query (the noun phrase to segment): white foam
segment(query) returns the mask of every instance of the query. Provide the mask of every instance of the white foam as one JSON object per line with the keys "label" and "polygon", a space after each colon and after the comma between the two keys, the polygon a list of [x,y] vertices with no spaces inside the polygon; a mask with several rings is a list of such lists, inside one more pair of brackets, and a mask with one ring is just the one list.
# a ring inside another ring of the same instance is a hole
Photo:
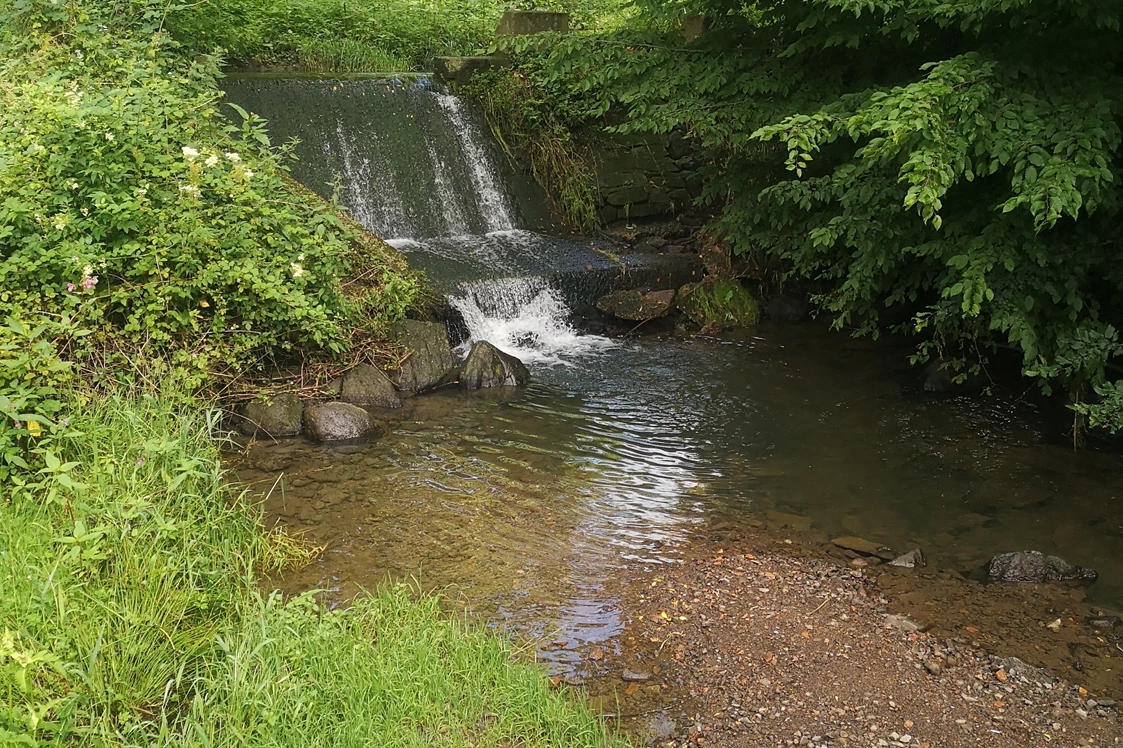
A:
{"label": "white foam", "polygon": [[515,229],[515,222],[506,196],[500,187],[498,175],[483,144],[482,136],[466,114],[462,102],[455,96],[447,94],[435,94],[439,104],[446,113],[455,131],[480,203],[481,213],[490,232]]}
{"label": "white foam", "polygon": [[469,339],[460,349],[462,356],[475,341],[486,340],[505,352],[518,357],[526,363],[549,366],[573,364],[575,359],[616,347],[616,343],[606,337],[580,334],[569,322],[569,310],[559,291],[540,277],[520,277],[466,284],[461,295],[450,297],[450,304],[460,312],[469,331]]}

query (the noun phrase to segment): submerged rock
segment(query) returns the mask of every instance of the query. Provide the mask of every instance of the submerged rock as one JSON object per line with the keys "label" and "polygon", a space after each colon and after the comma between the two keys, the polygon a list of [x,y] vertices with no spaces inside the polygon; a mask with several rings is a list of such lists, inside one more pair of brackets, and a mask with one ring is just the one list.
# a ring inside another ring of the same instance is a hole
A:
{"label": "submerged rock", "polygon": [[901,555],[890,561],[888,565],[904,568],[913,568],[925,565],[925,558],[923,553],[919,547],[909,552]]}
{"label": "submerged rock", "polygon": [[1077,566],[1055,556],[1047,556],[1038,551],[1022,551],[996,555],[989,563],[987,569],[988,577],[993,581],[1042,583],[1047,582],[1073,582],[1090,583],[1095,581],[1099,575],[1094,570]]}
{"label": "submerged rock", "polygon": [[237,427],[240,432],[248,436],[253,436],[261,432],[273,438],[300,435],[302,427],[303,405],[297,397],[289,392],[267,399],[258,399],[239,408],[240,420]]}
{"label": "submerged rock", "polygon": [[647,321],[665,316],[670,311],[675,295],[675,290],[650,291],[646,292],[638,290],[618,290],[600,297],[596,303],[596,308],[603,313],[625,320],[636,321]]}
{"label": "submerged rock", "polygon": [[486,340],[474,343],[466,359],[462,364],[459,377],[460,385],[467,389],[477,389],[504,386],[523,386],[529,381],[530,375],[525,365],[517,358],[500,350]]}
{"label": "submerged rock", "polygon": [[304,412],[304,423],[308,436],[319,441],[337,441],[361,439],[374,433],[378,425],[366,410],[351,404],[340,402],[326,402],[309,405]]}
{"label": "submerged rock", "polygon": [[343,376],[340,393],[342,401],[368,408],[400,408],[402,404],[389,378],[381,370],[366,364],[358,364]]}
{"label": "submerged rock", "polygon": [[878,556],[885,548],[862,538],[853,536],[842,536],[844,537],[833,538],[830,542],[837,547],[855,552],[861,554],[871,556]]}
{"label": "submerged rock", "polygon": [[389,332],[390,337],[409,349],[410,353],[394,376],[394,382],[400,390],[418,393],[448,384],[455,380],[457,362],[449,344],[447,326],[442,322],[435,323],[407,320],[392,326]]}

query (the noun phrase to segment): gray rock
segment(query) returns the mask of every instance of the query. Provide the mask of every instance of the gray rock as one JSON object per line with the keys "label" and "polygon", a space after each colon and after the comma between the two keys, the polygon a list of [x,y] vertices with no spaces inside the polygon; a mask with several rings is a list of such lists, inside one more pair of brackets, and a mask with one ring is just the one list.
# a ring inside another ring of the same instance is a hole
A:
{"label": "gray rock", "polygon": [[653,675],[648,671],[640,671],[628,669],[625,669],[621,676],[622,680],[629,682],[641,682],[649,680]]}
{"label": "gray rock", "polygon": [[620,290],[604,295],[597,300],[596,307],[600,311],[618,318],[633,321],[646,321],[665,316],[670,311],[675,295],[675,290],[666,290],[645,292],[638,290]]}
{"label": "gray rock", "polygon": [[1076,582],[1089,583],[1094,582],[1098,575],[1094,570],[1074,565],[1056,556],[1046,556],[1037,550],[997,554],[989,563],[987,569],[988,577],[993,581],[1042,583],[1047,582]]}
{"label": "gray rock", "polygon": [[309,405],[304,412],[304,423],[308,436],[319,441],[336,441],[360,439],[371,435],[377,430],[377,424],[367,411],[352,404],[340,402],[326,402]]}
{"label": "gray rock", "polygon": [[901,555],[890,561],[888,565],[905,568],[913,568],[925,565],[925,558],[921,549],[917,548],[909,552]]}
{"label": "gray rock", "polygon": [[259,399],[244,405],[239,410],[240,420],[237,427],[240,432],[248,436],[263,433],[271,437],[295,436],[301,433],[302,426],[303,404],[294,394],[286,393],[267,399]]}
{"label": "gray rock", "polygon": [[472,347],[460,370],[459,381],[461,386],[467,389],[477,389],[504,386],[523,386],[529,381],[530,375],[526,367],[519,359],[500,350],[487,341],[477,341]]}
{"label": "gray rock", "polygon": [[1102,615],[1104,616],[1091,617],[1086,620],[1087,625],[1093,628],[1104,630],[1110,630],[1116,627],[1123,625],[1123,621],[1119,616],[1113,615]]}
{"label": "gray rock", "polygon": [[830,542],[837,547],[868,556],[877,556],[885,550],[885,548],[862,538],[851,536],[845,536],[832,539]]}
{"label": "gray rock", "polygon": [[344,375],[341,388],[341,401],[367,408],[400,408],[402,404],[389,378],[380,370],[367,364],[359,364]]}
{"label": "gray rock", "polygon": [[409,349],[410,353],[393,377],[394,384],[401,390],[418,393],[448,384],[455,381],[457,362],[449,344],[447,327],[443,322],[435,323],[407,320],[392,326],[389,332],[390,337]]}

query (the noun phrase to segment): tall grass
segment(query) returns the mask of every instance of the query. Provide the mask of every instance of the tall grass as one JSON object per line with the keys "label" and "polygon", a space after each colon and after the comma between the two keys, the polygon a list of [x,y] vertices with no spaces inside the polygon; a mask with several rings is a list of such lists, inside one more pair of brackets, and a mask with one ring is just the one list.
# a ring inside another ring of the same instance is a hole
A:
{"label": "tall grass", "polygon": [[0,742],[33,745],[359,746],[465,745],[594,746],[613,743],[590,713],[549,688],[542,673],[513,661],[511,648],[500,639],[441,615],[437,601],[401,587],[383,589],[345,611],[325,611],[310,594],[289,602],[257,591],[259,572],[306,560],[309,552],[288,536],[263,533],[258,511],[230,489],[222,475],[211,422],[204,413],[152,396],[86,398],[59,450],[77,487],[48,503],[9,495],[0,518]]}

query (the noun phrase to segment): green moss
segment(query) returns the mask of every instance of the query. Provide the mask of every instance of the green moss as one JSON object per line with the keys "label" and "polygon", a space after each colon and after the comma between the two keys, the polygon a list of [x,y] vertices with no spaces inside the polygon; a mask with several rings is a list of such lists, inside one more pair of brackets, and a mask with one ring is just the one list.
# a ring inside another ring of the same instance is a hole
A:
{"label": "green moss", "polygon": [[690,284],[680,289],[676,302],[679,309],[693,321],[701,326],[714,325],[724,328],[735,328],[752,326],[758,322],[760,315],[758,302],[739,281],[726,279],[709,279],[700,283]]}

